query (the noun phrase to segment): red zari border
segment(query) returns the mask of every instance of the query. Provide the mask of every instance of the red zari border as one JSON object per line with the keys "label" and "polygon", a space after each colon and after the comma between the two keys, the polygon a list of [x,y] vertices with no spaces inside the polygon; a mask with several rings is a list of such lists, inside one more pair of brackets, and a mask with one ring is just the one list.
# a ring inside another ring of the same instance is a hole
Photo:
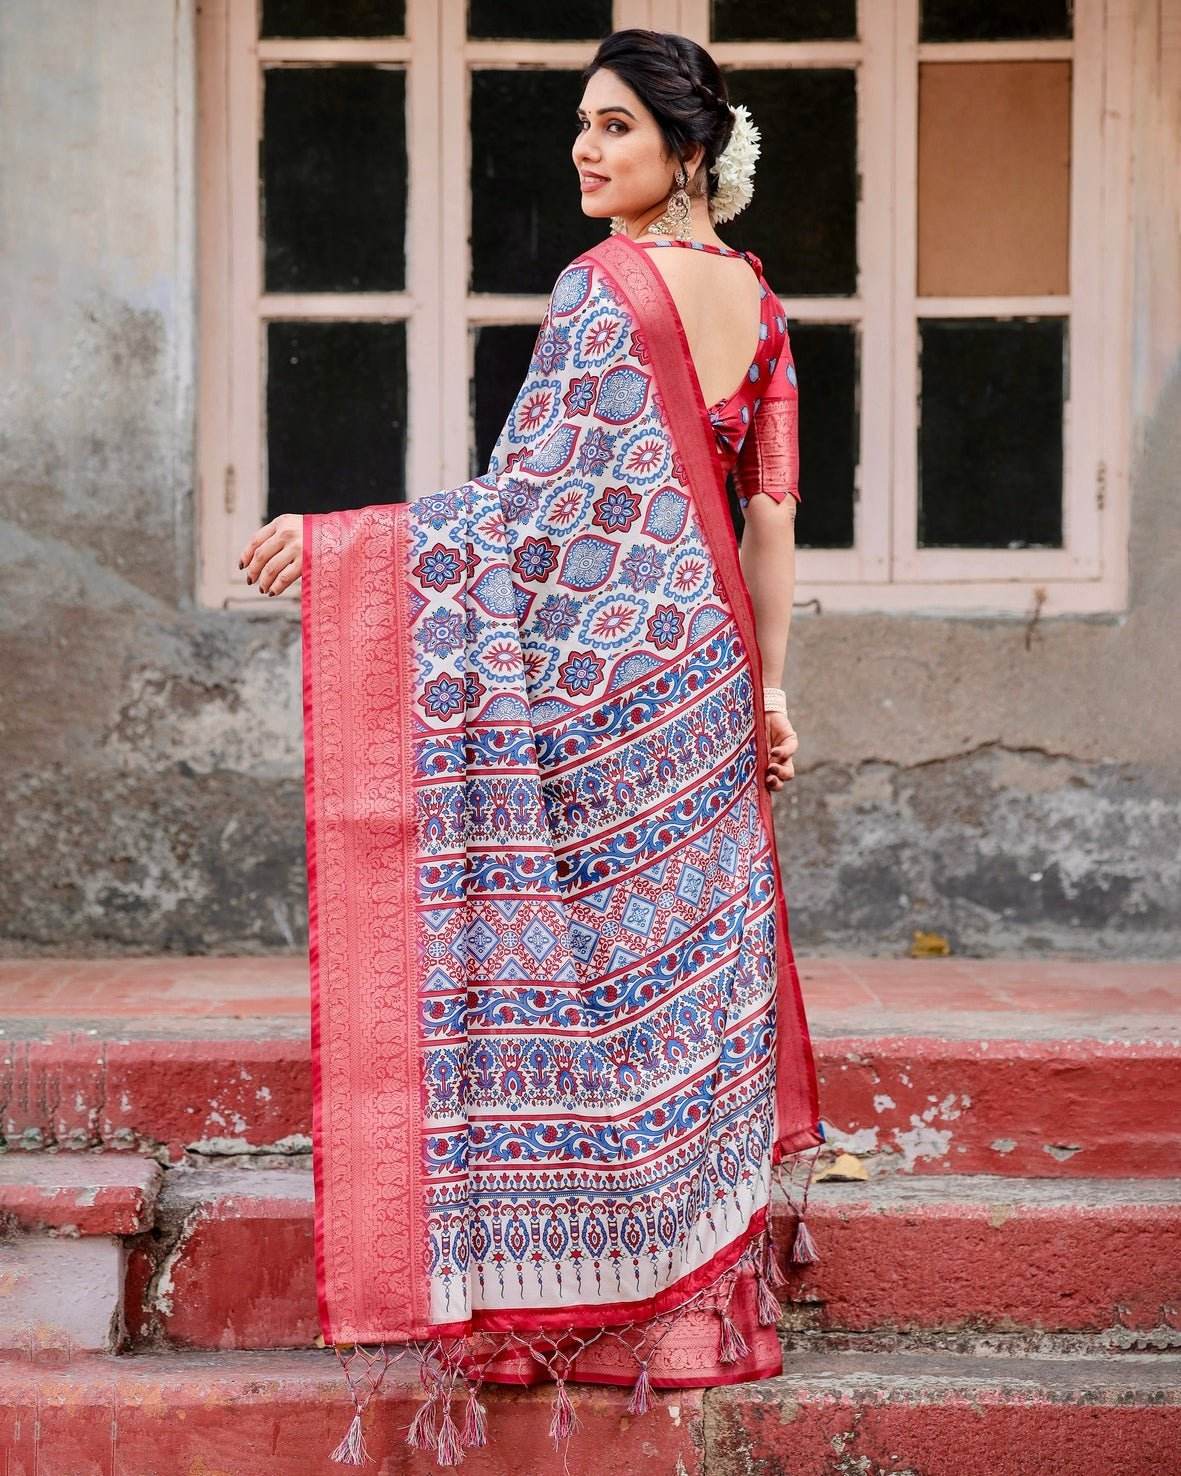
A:
{"label": "red zari border", "polygon": [[772,1162],[820,1144],[818,1082],[799,980],[791,946],[785,893],[777,849],[771,793],[765,781],[768,759],[761,650],[758,645],[753,605],[741,569],[737,539],[729,511],[723,470],[682,321],[662,273],[650,262],[648,252],[625,234],[616,234],[584,253],[604,270],[641,324],[675,446],[681,451],[690,490],[752,669],[760,813],[770,841],[776,890],[777,972],[776,1134]]}
{"label": "red zari border", "polygon": [[[414,789],[409,713],[413,696],[405,573],[407,528],[404,504],[303,517],[302,635],[311,1002],[317,1294],[321,1330],[327,1343],[346,1343],[417,1336],[430,1322],[424,1263],[425,1223],[421,1167],[422,1084],[418,1058]],[[345,557],[352,538],[358,538],[362,557]]]}

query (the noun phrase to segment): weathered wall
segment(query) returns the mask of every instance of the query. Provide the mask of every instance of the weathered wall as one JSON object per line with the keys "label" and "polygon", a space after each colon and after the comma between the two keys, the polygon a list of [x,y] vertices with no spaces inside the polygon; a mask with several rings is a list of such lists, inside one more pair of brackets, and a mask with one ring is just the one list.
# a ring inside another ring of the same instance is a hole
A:
{"label": "weathered wall", "polygon": [[[192,0],[33,3],[0,7],[0,228],[4,263],[3,436],[0,447],[2,707],[0,747],[8,803],[0,833],[0,945],[9,953],[301,948],[305,933],[297,626],[289,620],[200,609],[194,602],[193,501],[194,363]],[[1161,69],[1155,6],[1144,0],[1136,142],[1134,329],[1137,449],[1131,517],[1131,609],[1125,616],[1041,620],[1027,637],[1025,620],[798,614],[791,640],[789,706],[802,737],[797,779],[776,802],[796,950],[901,951],[916,926],[944,931],[961,952],[1010,953],[1067,948],[1082,953],[1161,957],[1181,947],[1181,662],[1181,370],[1177,339],[1176,80]]]}

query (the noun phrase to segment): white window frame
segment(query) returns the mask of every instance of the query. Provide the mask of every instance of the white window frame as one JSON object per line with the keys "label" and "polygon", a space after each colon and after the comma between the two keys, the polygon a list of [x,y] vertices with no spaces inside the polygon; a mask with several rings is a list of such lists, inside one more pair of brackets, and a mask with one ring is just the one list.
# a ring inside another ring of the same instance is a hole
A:
{"label": "white window frame", "polygon": [[[860,334],[854,545],[850,550],[798,548],[796,601],[815,610],[1031,615],[1117,612],[1126,608],[1130,437],[1130,268],[1129,217],[1132,8],[1118,0],[1076,0],[1072,41],[918,45],[918,0],[860,0],[859,41],[824,43],[709,42],[709,0],[616,0],[613,23],[678,31],[702,41],[721,64],[774,68],[852,66],[858,70],[858,291],[848,298],[781,297],[790,322],[856,324]],[[540,321],[545,296],[469,293],[469,73],[476,66],[581,68],[594,50],[589,43],[470,41],[464,0],[407,0],[407,36],[393,41],[257,41],[255,0],[208,0],[201,8],[201,358],[199,432],[200,598],[207,604],[298,613],[298,590],[261,603],[236,568],[236,553],[262,519],[264,439],[261,415],[266,322],[277,317],[406,319],[408,335],[407,497],[461,484],[470,475],[473,326]],[[1045,298],[916,298],[917,66],[923,61],[1051,58],[1072,60],[1070,294]],[[917,549],[917,321],[922,316],[1069,315],[1070,375],[1064,427],[1064,549]],[[405,293],[289,296],[261,294],[257,146],[263,62],[381,61],[407,66],[408,279]]]}
{"label": "white window frame", "polygon": [[[438,29],[433,0],[406,0],[406,36],[386,39],[258,40],[258,0],[205,0],[198,8],[199,84],[199,390],[198,435],[199,598],[203,604],[298,614],[298,585],[273,600],[261,601],[237,567],[237,554],[264,520],[266,479],[263,416],[267,324],[282,319],[333,321],[405,321],[407,336],[407,487],[437,486],[442,376],[437,200],[439,192],[434,141],[439,133]],[[363,61],[406,68],[407,189],[406,287],[400,292],[282,294],[263,292],[258,163],[265,63],[313,65]]]}

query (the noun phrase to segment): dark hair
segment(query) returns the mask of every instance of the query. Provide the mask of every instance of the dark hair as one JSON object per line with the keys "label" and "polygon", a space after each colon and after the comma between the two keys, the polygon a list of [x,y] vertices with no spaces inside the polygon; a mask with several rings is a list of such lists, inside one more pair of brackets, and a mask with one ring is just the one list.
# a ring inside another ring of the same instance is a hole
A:
{"label": "dark hair", "polygon": [[728,143],[734,123],[723,74],[711,55],[698,43],[683,35],[630,27],[609,34],[580,78],[584,86],[599,68],[610,69],[638,95],[657,121],[669,150],[681,161],[696,142],[704,145],[703,166],[707,183],[707,199],[715,195],[719,181],[709,170]]}

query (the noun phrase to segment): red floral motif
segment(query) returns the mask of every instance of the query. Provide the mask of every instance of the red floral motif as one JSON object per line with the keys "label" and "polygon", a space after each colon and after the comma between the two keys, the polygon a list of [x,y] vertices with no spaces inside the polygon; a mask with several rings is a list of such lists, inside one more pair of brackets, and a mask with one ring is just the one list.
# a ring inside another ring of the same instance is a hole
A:
{"label": "red floral motif", "polygon": [[609,532],[628,532],[640,515],[641,500],[638,494],[626,487],[608,487],[593,503],[594,513],[593,522]]}
{"label": "red floral motif", "polygon": [[589,694],[603,679],[605,668],[604,661],[592,651],[576,651],[571,653],[559,668],[559,685],[572,695]]}

